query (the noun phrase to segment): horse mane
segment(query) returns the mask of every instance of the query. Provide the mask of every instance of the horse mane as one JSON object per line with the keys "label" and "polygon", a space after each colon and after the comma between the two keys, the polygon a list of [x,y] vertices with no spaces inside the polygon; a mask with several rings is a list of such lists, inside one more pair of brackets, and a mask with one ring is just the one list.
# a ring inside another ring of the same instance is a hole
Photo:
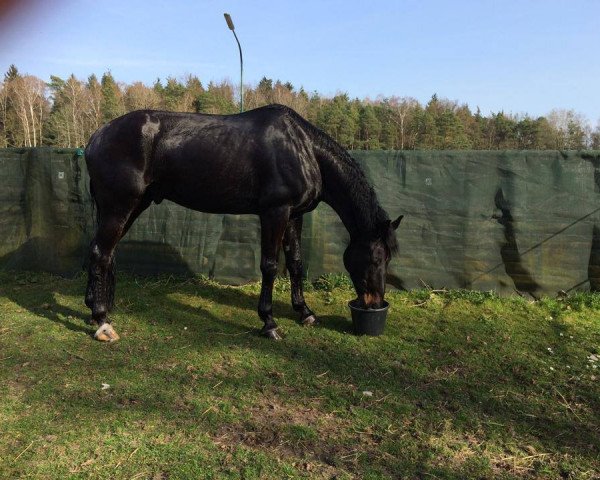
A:
{"label": "horse mane", "polygon": [[266,108],[279,109],[302,126],[304,130],[319,147],[324,154],[333,162],[341,166],[346,184],[347,192],[351,197],[360,217],[366,219],[368,225],[364,225],[363,237],[370,240],[377,238],[381,240],[392,255],[398,253],[398,246],[395,231],[391,228],[389,216],[381,206],[373,187],[368,180],[363,170],[355,159],[337,142],[328,134],[305,119],[291,108],[283,105],[273,104]]}

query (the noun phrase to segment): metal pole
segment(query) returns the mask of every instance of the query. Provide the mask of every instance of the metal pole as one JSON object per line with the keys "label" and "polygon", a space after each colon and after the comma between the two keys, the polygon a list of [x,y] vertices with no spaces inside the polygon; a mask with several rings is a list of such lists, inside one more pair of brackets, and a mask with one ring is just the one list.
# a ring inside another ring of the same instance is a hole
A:
{"label": "metal pole", "polygon": [[244,99],[243,101],[244,96],[243,87],[243,62],[242,51],[240,43],[234,30],[233,32],[234,36],[238,45],[240,57],[240,113],[244,112],[243,111]]}
{"label": "metal pole", "polygon": [[240,113],[244,112],[243,111],[243,59],[241,45],[235,31],[235,28],[230,15],[226,12],[224,15],[226,21],[229,28],[233,33],[236,41],[238,45],[240,58]]}

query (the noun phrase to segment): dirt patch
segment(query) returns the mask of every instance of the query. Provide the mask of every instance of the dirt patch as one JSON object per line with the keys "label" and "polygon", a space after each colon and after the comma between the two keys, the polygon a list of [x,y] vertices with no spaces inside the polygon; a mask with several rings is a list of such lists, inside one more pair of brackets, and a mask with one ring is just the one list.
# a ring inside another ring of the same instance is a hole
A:
{"label": "dirt patch", "polygon": [[381,456],[376,449],[378,443],[366,431],[350,438],[341,436],[341,432],[348,432],[351,422],[332,413],[323,413],[318,400],[310,405],[294,405],[286,404],[273,397],[263,405],[254,405],[249,410],[249,418],[242,423],[221,425],[213,436],[213,440],[222,450],[230,450],[242,445],[252,449],[263,450],[286,459],[301,471],[306,471],[309,478],[333,478],[343,472],[349,476],[359,473],[358,460],[360,455]]}

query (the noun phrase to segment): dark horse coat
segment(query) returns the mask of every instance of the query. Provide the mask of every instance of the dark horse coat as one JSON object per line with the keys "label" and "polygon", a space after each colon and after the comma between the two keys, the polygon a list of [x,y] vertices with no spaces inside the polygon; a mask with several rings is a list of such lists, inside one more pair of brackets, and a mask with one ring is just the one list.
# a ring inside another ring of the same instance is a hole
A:
{"label": "dark horse coat", "polygon": [[98,210],[98,229],[90,247],[90,265],[86,303],[92,310],[92,320],[101,326],[108,322],[107,312],[112,303],[114,291],[114,248],[135,220],[151,203],[168,199],[188,208],[210,213],[255,214],[260,215],[263,281],[258,312],[264,323],[263,333],[271,337],[278,337],[270,306],[279,246],[283,243],[292,285],[292,303],[304,323],[313,323],[316,318],[304,302],[301,286],[300,238],[303,214],[315,208],[320,201],[330,204],[339,215],[350,234],[351,241],[343,259],[354,283],[359,299],[365,307],[379,307],[383,302],[386,268],[392,253],[397,249],[394,231],[402,217],[392,222],[380,206],[374,192],[357,163],[335,141],[286,106],[272,105],[236,115],[212,115],[143,110],[129,113],[106,124],[93,134],[85,151],[92,192]]}

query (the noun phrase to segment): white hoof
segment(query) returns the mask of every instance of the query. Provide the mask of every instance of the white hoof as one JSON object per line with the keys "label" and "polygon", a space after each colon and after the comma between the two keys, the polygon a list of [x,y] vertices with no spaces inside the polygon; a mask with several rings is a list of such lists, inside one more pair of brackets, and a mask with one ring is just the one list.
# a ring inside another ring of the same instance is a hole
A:
{"label": "white hoof", "polygon": [[119,336],[114,329],[111,324],[107,323],[103,323],[97,330],[94,335],[94,338],[99,341],[108,342],[113,342],[119,340]]}

